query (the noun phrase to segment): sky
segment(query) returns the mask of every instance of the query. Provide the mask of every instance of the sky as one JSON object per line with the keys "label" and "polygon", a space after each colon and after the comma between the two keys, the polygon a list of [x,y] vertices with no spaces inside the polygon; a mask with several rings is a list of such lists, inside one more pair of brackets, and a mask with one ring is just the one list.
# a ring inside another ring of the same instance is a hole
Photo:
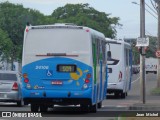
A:
{"label": "sky", "polygon": [[[106,12],[104,13],[110,14],[110,17],[119,17],[120,19],[119,23],[123,25],[122,27],[117,26],[116,28],[117,32],[117,38],[122,38],[120,39],[127,38],[136,38],[140,36],[140,6],[138,5],[140,3],[140,0],[8,0],[8,1],[12,3],[21,4],[26,8],[30,8],[38,10],[45,15],[51,15],[54,10],[59,7],[61,7],[68,3],[72,4],[83,3],[89,3],[91,7],[92,7],[101,12]],[[151,9],[148,7],[146,6],[148,5],[153,9],[154,9],[150,1],[154,1],[152,0],[145,0],[146,5],[145,8],[147,10],[153,14],[154,14],[155,17],[154,17],[149,13],[146,10],[145,15],[145,27],[146,35],[158,36],[157,35],[157,31],[158,29],[157,24],[158,26],[157,19],[157,14],[153,13]],[[5,0],[0,0],[0,2],[2,2],[7,1]],[[133,4],[132,2],[134,2],[139,3],[137,4]]]}

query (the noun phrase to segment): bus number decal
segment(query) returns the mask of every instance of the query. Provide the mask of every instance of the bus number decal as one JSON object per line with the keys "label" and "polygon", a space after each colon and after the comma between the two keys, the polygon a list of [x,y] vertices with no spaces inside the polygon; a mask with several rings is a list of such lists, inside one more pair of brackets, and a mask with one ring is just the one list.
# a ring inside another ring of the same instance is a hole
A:
{"label": "bus number decal", "polygon": [[50,68],[48,67],[50,66],[36,66],[35,69],[45,69],[45,70]]}

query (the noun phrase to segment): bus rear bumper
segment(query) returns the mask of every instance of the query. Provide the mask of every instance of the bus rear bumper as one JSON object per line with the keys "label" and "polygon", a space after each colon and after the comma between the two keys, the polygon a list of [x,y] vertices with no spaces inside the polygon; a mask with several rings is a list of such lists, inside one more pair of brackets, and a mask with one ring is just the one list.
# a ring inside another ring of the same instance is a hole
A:
{"label": "bus rear bumper", "polygon": [[118,83],[108,83],[107,93],[110,93],[108,94],[118,92],[123,92],[124,85],[123,87],[124,83],[125,82],[120,82]]}
{"label": "bus rear bumper", "polygon": [[91,89],[84,90],[80,91],[70,91],[64,90],[66,91],[56,90],[28,90],[24,89],[23,92],[23,98],[24,102],[28,104],[28,103],[32,103],[45,104],[43,103],[52,104],[60,104],[64,105],[64,104],[68,105],[79,104],[87,104],[91,103],[92,92]]}
{"label": "bus rear bumper", "polygon": [[25,98],[23,99],[26,104],[30,104],[28,103],[35,104],[39,104],[52,105],[56,105],[54,104],[61,105],[74,105],[83,104],[87,105],[91,104],[91,99],[87,98]]}

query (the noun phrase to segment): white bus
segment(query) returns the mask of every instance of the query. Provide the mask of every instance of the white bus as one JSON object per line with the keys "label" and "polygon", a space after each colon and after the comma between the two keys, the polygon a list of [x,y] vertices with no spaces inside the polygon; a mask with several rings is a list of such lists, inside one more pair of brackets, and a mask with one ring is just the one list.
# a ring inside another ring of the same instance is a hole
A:
{"label": "white bus", "polygon": [[39,112],[37,111],[46,112],[48,107],[56,105],[80,105],[81,109],[87,111],[96,112],[98,108],[102,108],[102,102],[106,97],[107,86],[106,67],[106,43],[105,36],[101,33],[92,29],[87,27],[79,26],[68,24],[57,24],[53,25],[27,26],[25,30],[23,50],[22,69],[23,78],[22,79],[22,93],[25,104],[31,104],[31,111],[34,112]]}
{"label": "white bus", "polygon": [[108,72],[108,77],[109,75],[108,82],[107,93],[112,94],[110,93],[114,93],[115,97],[119,97],[124,98],[127,96],[127,92],[128,92],[131,86],[131,81],[132,73],[131,69],[132,65],[132,54],[131,45],[127,43],[122,40],[114,40],[107,38],[106,39],[107,43],[107,47],[106,48],[108,52],[107,54]]}

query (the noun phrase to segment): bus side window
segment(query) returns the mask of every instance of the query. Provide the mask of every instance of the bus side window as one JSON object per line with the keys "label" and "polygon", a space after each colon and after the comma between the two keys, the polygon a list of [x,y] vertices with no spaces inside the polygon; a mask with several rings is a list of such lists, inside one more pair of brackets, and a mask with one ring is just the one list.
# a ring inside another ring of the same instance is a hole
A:
{"label": "bus side window", "polygon": [[96,57],[97,53],[96,55],[97,51],[96,40],[94,36],[92,36],[92,53],[93,59],[92,57],[94,66],[97,62]]}
{"label": "bus side window", "polygon": [[106,46],[105,42],[102,41],[102,56],[103,62],[105,65],[106,61]]}
{"label": "bus side window", "polygon": [[129,50],[127,49],[125,49],[125,54],[126,62],[126,66],[129,66]]}
{"label": "bus side window", "polygon": [[97,49],[96,53],[97,59],[97,64],[99,64],[100,60],[100,42],[97,38],[96,40],[96,51]]}

